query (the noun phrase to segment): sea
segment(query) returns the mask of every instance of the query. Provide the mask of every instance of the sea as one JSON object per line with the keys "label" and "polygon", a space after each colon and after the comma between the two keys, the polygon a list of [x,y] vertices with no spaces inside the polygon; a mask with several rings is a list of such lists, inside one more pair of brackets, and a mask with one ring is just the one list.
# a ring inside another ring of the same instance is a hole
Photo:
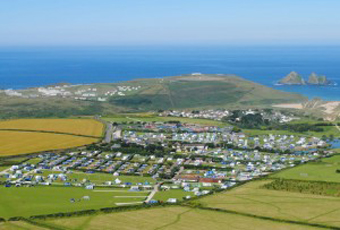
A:
{"label": "sea", "polygon": [[[0,47],[0,89],[20,89],[37,86],[48,85],[63,82],[75,84],[102,83],[120,82],[138,78],[151,78],[173,76],[194,73],[219,74],[234,74],[255,82],[284,91],[299,93],[311,98],[317,97],[326,100],[340,100],[340,46],[123,46],[119,47]],[[277,86],[277,81],[292,71],[296,71],[306,78],[313,72],[326,76],[337,84],[336,86]]]}

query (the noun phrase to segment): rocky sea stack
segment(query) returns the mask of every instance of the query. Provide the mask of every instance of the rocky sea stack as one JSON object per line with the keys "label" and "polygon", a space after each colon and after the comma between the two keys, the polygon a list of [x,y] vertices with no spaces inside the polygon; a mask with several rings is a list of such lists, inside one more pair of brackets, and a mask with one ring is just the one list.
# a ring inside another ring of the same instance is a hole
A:
{"label": "rocky sea stack", "polygon": [[290,85],[305,85],[306,83],[304,79],[303,79],[301,75],[300,75],[296,72],[292,71],[294,72],[289,73],[289,74],[279,81],[279,84]]}
{"label": "rocky sea stack", "polygon": [[313,73],[309,76],[308,83],[308,84],[315,85],[331,85],[332,83],[332,82],[328,80],[326,76],[319,76],[315,73]]}
{"label": "rocky sea stack", "polygon": [[299,74],[298,73],[293,71],[279,81],[278,84],[285,85],[318,85],[322,86],[329,85],[334,85],[335,83],[331,81],[328,80],[326,76],[322,75],[320,75],[320,76],[315,73],[313,73],[309,76],[308,81],[305,81],[303,77]]}

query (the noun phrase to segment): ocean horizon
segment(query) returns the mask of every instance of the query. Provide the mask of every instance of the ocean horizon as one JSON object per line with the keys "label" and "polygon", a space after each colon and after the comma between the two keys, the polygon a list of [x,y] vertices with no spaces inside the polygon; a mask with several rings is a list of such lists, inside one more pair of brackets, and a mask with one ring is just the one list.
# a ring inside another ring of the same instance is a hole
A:
{"label": "ocean horizon", "polygon": [[[140,78],[153,78],[182,75],[196,72],[208,74],[234,74],[249,80],[283,91],[299,93],[311,98],[317,97],[327,100],[340,100],[340,46],[214,46],[210,47],[206,46],[171,46],[167,47],[153,46],[133,47],[0,47],[0,89],[6,89],[10,88],[19,89],[53,84],[64,82],[75,84],[105,83],[120,82]],[[313,72],[327,76],[329,80],[336,82],[338,86],[279,86],[274,84],[291,71],[296,71],[306,78]]]}

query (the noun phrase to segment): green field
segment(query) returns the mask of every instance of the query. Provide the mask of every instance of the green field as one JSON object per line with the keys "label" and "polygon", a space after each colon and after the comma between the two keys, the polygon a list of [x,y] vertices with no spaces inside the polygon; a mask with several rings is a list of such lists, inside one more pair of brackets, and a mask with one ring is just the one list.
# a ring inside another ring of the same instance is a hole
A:
{"label": "green field", "polygon": [[251,182],[244,185],[231,190],[231,191],[221,193],[217,195],[206,197],[197,201],[198,202],[207,207],[234,211],[242,213],[252,214],[260,216],[264,216],[273,218],[300,221],[308,223],[315,223],[340,227],[340,224],[338,216],[340,215],[340,198],[307,194],[271,190],[260,188],[265,184],[271,181],[264,180]]}
{"label": "green field", "polygon": [[[273,104],[286,103],[302,102],[308,99],[301,95],[277,90],[249,81],[233,75],[203,75],[199,76],[185,75],[186,76],[168,77],[160,79],[137,79],[132,81],[113,84],[95,84],[85,87],[97,87],[99,91],[106,91],[115,89],[118,85],[143,86],[140,90],[129,93],[125,96],[118,96],[108,97],[108,102],[88,101],[82,101],[76,100],[72,97],[67,98],[53,97],[27,98],[11,97],[1,93],[0,98],[2,102],[0,106],[0,119],[17,118],[65,117],[76,116],[86,116],[100,114],[112,114],[112,111],[119,112],[127,112],[146,111],[164,109],[212,108],[240,108],[267,107]],[[27,89],[31,94],[37,90]]]}
{"label": "green field", "polygon": [[[322,159],[322,162],[328,163],[339,164],[340,166],[340,154],[337,154],[331,157]],[[334,150],[337,152],[339,152],[339,149]]]}
{"label": "green field", "polygon": [[10,222],[4,222],[0,223],[0,230],[46,230],[49,228],[44,228],[39,226],[33,225],[29,223],[22,221],[12,221]]}
{"label": "green field", "polygon": [[277,179],[270,183],[264,185],[262,188],[270,189],[278,191],[296,192],[301,193],[318,195],[325,196],[329,196],[340,197],[340,183],[333,182],[315,181],[298,180],[284,179]]}
{"label": "green field", "polygon": [[336,169],[340,169],[340,155],[336,155],[329,158],[322,159],[322,162],[312,162],[302,165],[286,170],[276,173],[271,176],[273,178],[291,179],[302,180],[319,181],[336,182],[340,182],[340,173],[336,173]]}
{"label": "green field", "polygon": [[141,85],[143,83],[143,89],[132,95],[116,98],[112,98],[111,102],[118,106],[141,111],[176,109],[201,108],[222,108],[227,106],[242,107],[266,106],[277,103],[296,102],[301,102],[305,100],[301,95],[283,92],[261,85],[251,82],[233,75],[214,75],[207,74],[199,76],[185,75],[177,77],[172,77],[160,79],[147,79],[134,81],[134,83]]}
{"label": "green field", "polygon": [[[0,187],[0,217],[7,218],[15,216],[22,216],[27,217],[33,215],[48,214],[62,212],[68,212],[91,209],[99,209],[105,207],[112,207],[116,206],[116,203],[125,203],[143,201],[148,193],[146,192],[130,192],[126,189],[102,189],[88,190],[78,187],[18,187],[20,188],[12,187],[10,188]],[[77,200],[81,199],[81,201],[73,203],[69,201],[73,198]],[[91,200],[84,200],[80,198],[85,196],[89,196]],[[140,197],[122,197],[124,196],[142,196]]]}
{"label": "green field", "polygon": [[53,227],[69,229],[104,229],[127,230],[137,229],[142,230],[170,230],[174,229],[183,230],[190,230],[194,229],[201,230],[214,229],[214,230],[237,229],[268,230],[276,229],[283,230],[288,229],[292,230],[313,229],[320,229],[311,227],[292,224],[288,224],[264,220],[232,214],[221,213],[219,212],[194,209],[183,207],[169,207],[165,208],[156,208],[152,209],[99,215],[50,220],[42,223],[48,224]]}
{"label": "green field", "polygon": [[171,117],[148,116],[140,116],[132,114],[131,115],[127,114],[123,116],[104,117],[103,119],[107,121],[115,122],[119,123],[124,122],[162,122],[175,121],[179,121],[182,123],[187,123],[204,125],[215,126],[220,126],[220,127],[229,125],[227,123],[223,123],[219,121],[212,120],[206,119],[193,119],[189,118]]}
{"label": "green field", "polygon": [[286,170],[271,176],[273,178],[293,179],[300,180],[325,181],[332,182],[340,182],[340,173],[336,173],[336,169],[340,169],[340,165],[321,163],[310,163],[304,165],[298,166],[289,170]]}
{"label": "green field", "polygon": [[0,172],[5,170],[9,168],[11,166],[0,166]]}

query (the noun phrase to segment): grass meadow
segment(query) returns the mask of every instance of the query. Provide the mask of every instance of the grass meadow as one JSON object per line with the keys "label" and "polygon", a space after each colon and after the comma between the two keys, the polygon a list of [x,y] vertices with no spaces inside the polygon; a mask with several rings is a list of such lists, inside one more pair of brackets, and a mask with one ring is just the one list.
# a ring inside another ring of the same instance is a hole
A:
{"label": "grass meadow", "polygon": [[299,180],[316,181],[336,182],[340,183],[340,173],[337,173],[336,170],[340,169],[340,155],[335,155],[331,157],[322,159],[320,162],[312,162],[305,164],[286,170],[271,175],[272,178],[293,179]]}
{"label": "grass meadow", "polygon": [[0,230],[48,230],[48,228],[46,228],[34,225],[31,224],[23,221],[13,221],[9,222],[1,222],[0,225]]}
{"label": "grass meadow", "polygon": [[270,190],[262,188],[260,187],[263,185],[270,182],[269,180],[258,181],[250,182],[233,190],[204,198],[196,201],[207,207],[226,210],[230,210],[244,213],[281,219],[328,225],[340,227],[340,223],[337,218],[340,214],[340,198],[336,197],[323,196],[290,192]]}
{"label": "grass meadow", "polygon": [[[51,186],[47,187],[43,186],[31,187],[14,187],[6,188],[2,186],[0,188],[0,217],[7,219],[14,216],[19,216],[28,217],[34,215],[48,214],[62,212],[68,212],[92,209],[98,209],[106,207],[112,207],[116,206],[116,203],[121,203],[138,202],[143,201],[148,194],[148,192],[131,192],[126,189],[98,189],[90,190],[80,187],[59,187]],[[89,196],[91,200],[83,200],[83,196]],[[72,204],[69,200],[73,198],[77,201]]]}
{"label": "grass meadow", "polygon": [[44,223],[54,227],[69,229],[104,229],[127,230],[137,229],[142,230],[170,230],[174,229],[179,230],[189,230],[194,229],[201,230],[212,229],[216,230],[237,229],[251,229],[255,230],[276,229],[281,230],[288,229],[292,230],[313,229],[319,229],[310,227],[275,222],[271,221],[255,219],[255,218],[204,210],[195,209],[184,207],[167,207],[142,210],[117,213],[78,217],[52,220],[46,221]]}

